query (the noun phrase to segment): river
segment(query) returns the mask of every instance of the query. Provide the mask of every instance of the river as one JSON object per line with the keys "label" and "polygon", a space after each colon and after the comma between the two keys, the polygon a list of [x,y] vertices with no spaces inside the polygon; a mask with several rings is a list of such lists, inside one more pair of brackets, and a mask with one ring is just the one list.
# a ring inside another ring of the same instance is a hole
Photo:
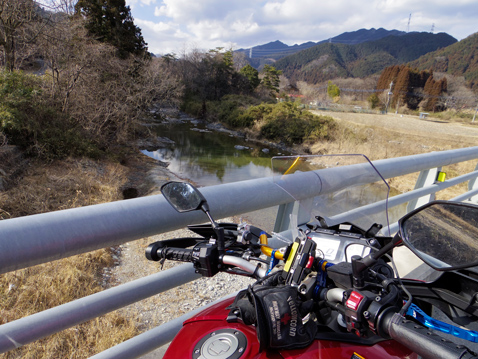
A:
{"label": "river", "polygon": [[[225,130],[181,114],[179,119],[175,119],[158,124],[153,127],[159,137],[166,138],[165,145],[153,151],[142,150],[142,153],[161,161],[169,163],[168,169],[180,178],[187,179],[202,187],[251,179],[272,176],[271,157],[278,155],[289,155],[256,142],[249,142],[244,138]],[[381,185],[365,188],[348,189],[346,194],[342,194],[344,201],[339,201],[337,196],[328,198],[324,197],[320,206],[321,215],[334,215],[371,202],[385,199],[387,190]],[[248,222],[263,228],[272,229],[277,212],[277,208],[242,215]],[[352,164],[356,161],[363,162],[362,156],[349,156],[345,158],[332,156],[325,167],[334,166],[340,162]],[[369,218],[365,218],[364,228],[374,222]],[[381,216],[374,221],[380,223],[386,223],[385,217]],[[353,202],[354,197],[357,203]]]}
{"label": "river", "polygon": [[165,122],[154,126],[153,128],[159,136],[168,138],[172,142],[154,151],[143,150],[142,153],[159,160],[169,163],[168,169],[179,177],[186,178],[201,186],[207,186],[263,177],[272,176],[271,163],[271,157],[277,155],[288,154],[255,142],[250,142],[227,131],[213,129],[205,123],[183,115],[177,120]]}

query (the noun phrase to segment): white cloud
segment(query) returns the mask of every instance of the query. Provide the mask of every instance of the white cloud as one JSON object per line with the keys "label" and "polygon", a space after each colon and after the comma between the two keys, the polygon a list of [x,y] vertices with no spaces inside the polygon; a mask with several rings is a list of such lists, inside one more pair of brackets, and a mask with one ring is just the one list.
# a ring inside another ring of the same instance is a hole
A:
{"label": "white cloud", "polygon": [[139,6],[150,6],[156,3],[156,0],[128,0],[127,5],[129,5],[133,10],[139,3]]}
{"label": "white cloud", "polygon": [[378,28],[406,30],[410,13],[411,14],[410,31],[430,31],[433,24],[436,32],[447,32],[454,37],[463,38],[476,31],[475,21],[478,16],[478,7],[475,0],[420,0],[373,0],[366,4],[353,0],[337,0],[320,3],[314,0],[136,0],[126,0],[132,6],[135,22],[140,26],[152,52],[167,52],[184,47],[185,42],[197,44],[201,48],[205,49],[235,44],[239,47],[249,47],[277,40],[290,44],[323,40],[340,34],[347,31],[353,31],[363,28]]}

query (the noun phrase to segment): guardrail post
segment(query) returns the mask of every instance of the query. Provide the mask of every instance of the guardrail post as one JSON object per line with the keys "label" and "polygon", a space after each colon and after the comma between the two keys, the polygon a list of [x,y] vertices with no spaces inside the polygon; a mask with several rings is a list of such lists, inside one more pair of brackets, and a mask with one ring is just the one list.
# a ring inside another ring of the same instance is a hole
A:
{"label": "guardrail post", "polygon": [[[287,230],[292,227],[296,227],[298,225],[308,223],[311,219],[311,215],[310,210],[306,209],[312,207],[313,198],[292,202],[280,205],[278,211],[274,228],[274,232],[278,233],[283,232]],[[297,223],[293,223],[291,227],[291,215],[295,216],[294,221],[297,221]]]}
{"label": "guardrail post", "polygon": [[[468,190],[471,191],[471,190],[478,189],[478,178],[473,178],[475,179],[471,179],[468,183]],[[477,203],[478,201],[478,195],[474,195],[467,200],[474,203]],[[478,170],[478,163],[475,168],[475,172],[476,171]]]}
{"label": "guardrail post", "polygon": [[[438,174],[441,170],[441,166],[436,168],[433,168],[421,171],[419,175],[416,183],[414,189],[418,189],[429,186],[433,185],[436,181]],[[407,206],[407,212],[410,212],[419,207],[434,200],[435,198],[435,193],[431,193],[433,194],[426,195],[410,201]]]}

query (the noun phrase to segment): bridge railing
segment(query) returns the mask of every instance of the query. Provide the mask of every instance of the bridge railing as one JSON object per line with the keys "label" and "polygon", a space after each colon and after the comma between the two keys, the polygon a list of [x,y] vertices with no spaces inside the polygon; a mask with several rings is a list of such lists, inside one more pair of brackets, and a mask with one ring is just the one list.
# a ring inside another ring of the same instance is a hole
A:
{"label": "bridge railing", "polygon": [[[178,214],[161,195],[140,198],[0,221],[0,273],[7,272],[127,242],[184,227],[189,224],[204,222],[204,214],[199,212]],[[184,265],[146,277],[7,323],[0,326],[0,354],[107,313],[198,278],[191,265]],[[478,168],[469,173],[443,181],[439,177],[442,167],[466,161],[478,160],[478,147],[468,148],[374,161],[374,166],[385,179],[420,172],[415,190],[389,198],[388,208],[409,202],[409,210],[432,199],[437,191],[466,182],[469,189],[454,200],[476,202],[478,195]],[[208,200],[212,212],[219,219],[275,206],[282,205],[282,217],[285,218],[284,211],[291,210],[290,197],[275,185],[270,177],[201,188],[201,191]],[[170,341],[180,328],[183,318],[179,318],[94,356],[94,358],[133,358],[138,357]],[[297,199],[306,199],[321,194],[334,192],[351,185],[343,174],[352,168],[343,167],[320,170],[321,183],[320,190],[309,176],[296,176]],[[354,177],[354,185],[359,181],[367,184],[373,176],[364,172],[363,178]],[[378,211],[385,205],[382,201],[367,207],[371,214]],[[353,220],[354,210],[341,215],[344,220]]]}

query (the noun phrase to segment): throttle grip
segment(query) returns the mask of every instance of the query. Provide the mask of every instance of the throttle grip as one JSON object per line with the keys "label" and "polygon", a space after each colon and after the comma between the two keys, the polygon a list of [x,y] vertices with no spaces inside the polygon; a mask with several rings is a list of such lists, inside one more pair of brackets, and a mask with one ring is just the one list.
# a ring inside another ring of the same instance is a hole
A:
{"label": "throttle grip", "polygon": [[437,359],[476,359],[478,357],[466,347],[462,345],[458,345],[434,333],[425,327],[412,321],[406,319],[398,313],[388,312],[383,313],[380,319],[380,329],[387,334],[393,339],[409,348],[424,358]]}

